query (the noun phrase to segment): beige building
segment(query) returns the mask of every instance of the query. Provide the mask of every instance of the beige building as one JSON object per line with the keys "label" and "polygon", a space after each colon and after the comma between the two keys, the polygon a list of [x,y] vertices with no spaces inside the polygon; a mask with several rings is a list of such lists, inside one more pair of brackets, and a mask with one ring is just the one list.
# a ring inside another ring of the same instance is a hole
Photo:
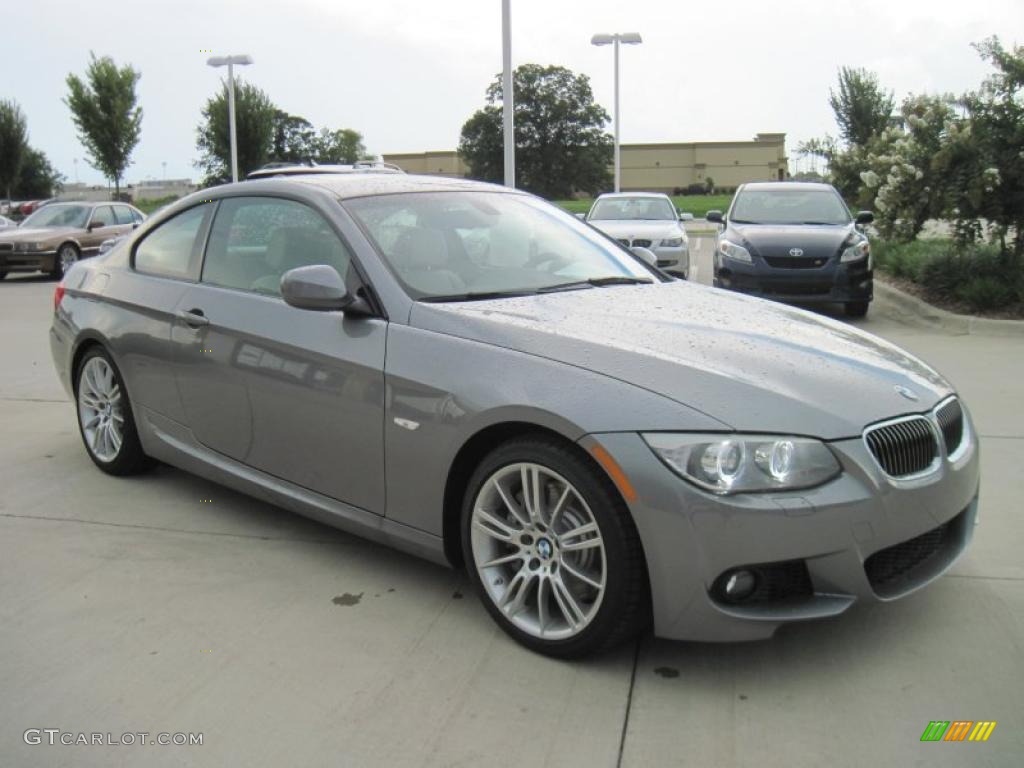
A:
{"label": "beige building", "polygon": [[[622,190],[644,190],[669,192],[693,184],[704,184],[709,177],[717,187],[735,187],[747,181],[785,179],[788,172],[784,133],[760,133],[751,141],[627,144],[621,145]],[[422,153],[384,154],[383,160],[397,165],[409,173],[464,177],[469,170],[455,151],[436,151]]]}

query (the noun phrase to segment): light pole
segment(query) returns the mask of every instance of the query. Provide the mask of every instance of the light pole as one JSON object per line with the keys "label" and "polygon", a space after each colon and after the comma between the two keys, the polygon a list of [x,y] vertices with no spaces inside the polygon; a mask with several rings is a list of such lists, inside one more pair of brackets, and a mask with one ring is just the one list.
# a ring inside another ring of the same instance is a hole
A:
{"label": "light pole", "polygon": [[207,60],[208,65],[215,68],[227,65],[228,69],[228,101],[231,166],[232,182],[238,182],[237,153],[237,146],[235,120],[234,91],[233,65],[251,65],[253,61],[251,56],[243,54],[223,57],[212,57]]}
{"label": "light pole", "polygon": [[79,184],[78,167],[78,158],[74,158],[73,161],[74,165],[75,177],[75,182],[77,186]]}
{"label": "light pole", "polygon": [[166,161],[162,161],[163,176],[162,180],[164,185],[166,185],[166,165],[167,165]]}
{"label": "light pole", "polygon": [[619,44],[633,45],[642,43],[642,37],[637,33],[616,33],[614,34],[595,34],[592,38],[591,43],[596,46],[602,46],[612,44],[614,48],[614,163],[615,193],[620,192],[621,169],[620,164],[620,128],[619,105]]}
{"label": "light pole", "polygon": [[503,61],[502,86],[503,110],[504,173],[504,185],[515,188],[515,164],[513,72],[512,74],[511,53],[510,6],[511,0],[502,0],[502,27]]}

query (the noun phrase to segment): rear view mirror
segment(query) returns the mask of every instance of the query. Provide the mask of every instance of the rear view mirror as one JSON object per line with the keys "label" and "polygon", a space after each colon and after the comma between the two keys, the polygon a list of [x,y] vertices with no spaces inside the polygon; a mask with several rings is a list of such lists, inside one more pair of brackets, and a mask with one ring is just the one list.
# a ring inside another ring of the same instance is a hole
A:
{"label": "rear view mirror", "polygon": [[859,211],[856,217],[856,224],[869,224],[873,222],[874,218],[872,211]]}
{"label": "rear view mirror", "polygon": [[693,214],[691,213],[680,211],[679,214],[679,219],[682,221],[692,221],[694,218]]}
{"label": "rear view mirror", "polygon": [[706,221],[714,223],[723,223],[723,216],[721,211],[717,210],[710,210],[706,215]]}
{"label": "rear view mirror", "polygon": [[327,265],[312,265],[296,268],[285,272],[281,279],[281,294],[286,303],[296,308],[317,311],[340,311],[357,316],[364,316],[372,314],[370,308],[362,298],[350,294],[342,278],[334,267]]}
{"label": "rear view mirror", "polygon": [[576,213],[575,215],[578,219],[586,221],[586,214],[584,213]]}
{"label": "rear view mirror", "polygon": [[657,267],[657,257],[652,251],[647,248],[641,247],[631,247],[631,252],[650,266]]}
{"label": "rear view mirror", "polygon": [[94,229],[105,227],[106,223],[102,220],[95,220],[90,222],[88,228],[90,231]]}

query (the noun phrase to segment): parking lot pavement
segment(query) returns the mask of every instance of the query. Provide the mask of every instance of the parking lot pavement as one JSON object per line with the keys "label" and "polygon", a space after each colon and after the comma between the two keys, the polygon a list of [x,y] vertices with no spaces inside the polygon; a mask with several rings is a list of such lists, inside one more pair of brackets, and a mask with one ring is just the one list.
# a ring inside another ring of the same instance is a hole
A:
{"label": "parking lot pavement", "polygon": [[[1024,749],[1020,715],[1024,708],[1024,565],[1020,499],[1024,496],[1024,410],[1020,406],[1024,340],[942,335],[902,325],[875,311],[858,325],[911,349],[953,379],[970,405],[984,443],[981,523],[966,557],[938,583],[895,604],[859,608],[836,620],[786,628],[770,641],[737,645],[680,644],[647,639],[598,659],[568,665],[524,652],[496,629],[460,574],[381,548],[166,467],[133,480],[108,478],[94,469],[80,446],[71,406],[51,369],[47,340],[53,282],[13,276],[0,284],[0,328],[5,360],[0,373],[0,642],[0,765],[469,765],[706,766],[1019,765]],[[29,746],[22,739],[26,728],[56,728],[68,733],[203,732],[203,746]],[[999,724],[985,744],[920,744],[925,725],[935,720],[996,720]]]}

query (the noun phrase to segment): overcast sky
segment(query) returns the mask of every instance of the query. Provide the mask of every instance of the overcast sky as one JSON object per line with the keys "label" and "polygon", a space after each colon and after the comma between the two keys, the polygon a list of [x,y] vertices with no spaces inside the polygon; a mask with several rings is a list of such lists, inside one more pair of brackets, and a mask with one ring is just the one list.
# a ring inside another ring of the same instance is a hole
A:
{"label": "overcast sky", "polygon": [[[203,103],[216,90],[219,74],[205,65],[207,52],[251,54],[256,62],[241,74],[265,90],[279,106],[320,126],[359,129],[369,150],[376,153],[455,149],[462,123],[483,103],[485,88],[501,67],[500,0],[238,0],[108,1],[11,0],[2,13],[4,79],[0,97],[16,99],[27,116],[31,141],[73,182],[76,157],[81,181],[100,183],[103,176],[88,166],[64,103],[66,74],[85,70],[90,49],[140,70],[139,96],[144,112],[141,140],[126,176],[130,182],[163,176],[196,178],[195,129]],[[899,0],[678,2],[671,0],[513,0],[513,62],[563,65],[590,76],[597,99],[611,112],[613,88],[612,50],[588,44],[594,32],[637,31],[645,38],[642,46],[622,48],[622,142],[750,139],[756,132],[786,132],[791,157],[799,140],[836,131],[826,97],[841,65],[868,67],[900,98],[910,92],[960,92],[976,86],[988,70],[969,45],[995,33],[1006,43],[1024,42],[1023,0]]]}

